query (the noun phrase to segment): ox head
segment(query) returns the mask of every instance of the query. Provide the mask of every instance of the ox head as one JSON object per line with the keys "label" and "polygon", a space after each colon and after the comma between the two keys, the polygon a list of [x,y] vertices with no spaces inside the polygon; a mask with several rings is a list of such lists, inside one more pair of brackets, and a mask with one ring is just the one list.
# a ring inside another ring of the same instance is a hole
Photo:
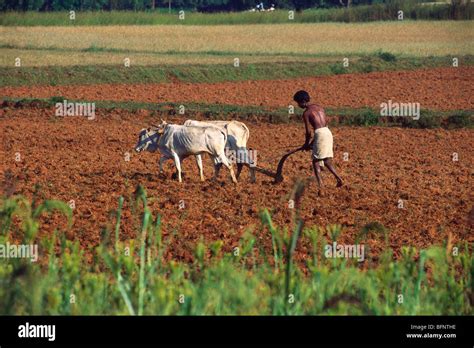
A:
{"label": "ox head", "polygon": [[163,134],[167,124],[163,119],[161,125],[154,125],[150,128],[145,128],[140,130],[138,138],[138,142],[135,148],[135,152],[148,151],[153,152],[157,150],[159,137]]}
{"label": "ox head", "polygon": [[157,145],[157,139],[158,133],[150,128],[145,128],[140,130],[138,138],[138,142],[136,146],[135,145],[135,150],[136,152],[140,152],[145,150],[152,151],[150,152],[156,151]]}

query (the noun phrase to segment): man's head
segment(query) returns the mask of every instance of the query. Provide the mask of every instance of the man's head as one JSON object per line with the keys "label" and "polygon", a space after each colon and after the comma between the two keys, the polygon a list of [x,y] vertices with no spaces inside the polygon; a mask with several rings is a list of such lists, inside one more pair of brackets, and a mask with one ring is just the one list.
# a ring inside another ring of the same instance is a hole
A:
{"label": "man's head", "polygon": [[295,102],[297,102],[299,107],[304,108],[306,108],[307,104],[310,100],[310,96],[309,95],[306,91],[302,90],[296,92],[293,98]]}

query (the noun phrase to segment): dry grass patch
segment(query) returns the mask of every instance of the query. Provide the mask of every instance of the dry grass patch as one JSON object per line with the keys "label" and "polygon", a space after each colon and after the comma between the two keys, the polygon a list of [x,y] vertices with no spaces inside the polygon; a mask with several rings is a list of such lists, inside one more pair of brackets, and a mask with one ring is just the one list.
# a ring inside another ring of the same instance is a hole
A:
{"label": "dry grass patch", "polygon": [[251,25],[207,26],[180,26],[176,25],[160,26],[54,27],[4,27],[0,29],[0,46],[16,48],[64,48],[78,50],[111,49],[147,52],[237,52],[243,54],[266,53],[264,54],[287,53],[330,55],[349,54],[367,54],[381,50],[397,54],[416,56],[470,54],[474,53],[474,26],[472,21],[439,21],[435,22],[421,21],[407,21],[403,22],[339,23]]}

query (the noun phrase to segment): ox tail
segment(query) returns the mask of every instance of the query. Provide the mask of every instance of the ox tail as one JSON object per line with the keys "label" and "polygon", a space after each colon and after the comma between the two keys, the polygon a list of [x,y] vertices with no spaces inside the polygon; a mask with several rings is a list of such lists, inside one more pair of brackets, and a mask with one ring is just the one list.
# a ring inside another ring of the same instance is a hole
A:
{"label": "ox tail", "polygon": [[243,141],[243,149],[245,153],[245,163],[250,164],[248,165],[254,166],[255,164],[250,155],[247,146],[248,141],[250,134],[250,132],[247,126],[243,122],[239,122],[243,130],[245,135]]}
{"label": "ox tail", "polygon": [[220,128],[219,129],[219,130],[223,136],[224,138],[224,144],[228,143],[227,142],[227,132],[224,130]]}
{"label": "ox tail", "polygon": [[242,128],[245,130],[245,144],[243,145],[247,146],[247,144],[250,134],[250,132],[247,126],[243,123],[241,123]]}

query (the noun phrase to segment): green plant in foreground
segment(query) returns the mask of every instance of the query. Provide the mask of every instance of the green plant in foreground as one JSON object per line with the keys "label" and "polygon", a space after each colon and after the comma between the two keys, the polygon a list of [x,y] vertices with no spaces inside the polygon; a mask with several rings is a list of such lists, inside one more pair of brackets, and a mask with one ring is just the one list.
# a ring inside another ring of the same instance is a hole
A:
{"label": "green plant in foreground", "polygon": [[[95,315],[100,314],[131,315],[404,315],[426,314],[431,315],[472,315],[472,276],[474,264],[469,244],[453,245],[450,238],[444,245],[421,250],[404,246],[398,259],[394,261],[393,250],[387,247],[375,262],[368,263],[369,267],[361,267],[357,260],[349,258],[325,258],[324,246],[342,238],[344,233],[339,225],[304,227],[304,221],[299,215],[299,204],[305,185],[298,181],[290,196],[295,202],[292,227],[275,225],[268,210],[261,210],[262,231],[268,231],[273,246],[269,251],[250,230],[243,234],[239,244],[226,249],[221,240],[206,243],[203,239],[195,246],[194,262],[188,263],[171,260],[164,255],[172,255],[173,233],[163,237],[161,216],[152,214],[147,204],[148,199],[143,188],[139,187],[129,201],[137,222],[137,233],[134,239],[120,240],[120,227],[125,198],[119,199],[113,227],[105,228],[101,244],[90,250],[91,257],[87,259],[78,243],[66,239],[63,231],[56,231],[47,237],[39,237],[41,217],[43,213],[58,210],[67,216],[70,228],[71,210],[63,203],[54,201],[30,202],[21,197],[1,198],[0,203],[0,245],[17,242],[40,244],[40,258],[37,264],[28,259],[14,258],[0,259],[0,314]],[[363,227],[356,243],[363,243],[369,232],[372,238],[384,238],[388,246],[388,230],[377,221]],[[306,253],[299,249],[301,244],[308,246]]]}

